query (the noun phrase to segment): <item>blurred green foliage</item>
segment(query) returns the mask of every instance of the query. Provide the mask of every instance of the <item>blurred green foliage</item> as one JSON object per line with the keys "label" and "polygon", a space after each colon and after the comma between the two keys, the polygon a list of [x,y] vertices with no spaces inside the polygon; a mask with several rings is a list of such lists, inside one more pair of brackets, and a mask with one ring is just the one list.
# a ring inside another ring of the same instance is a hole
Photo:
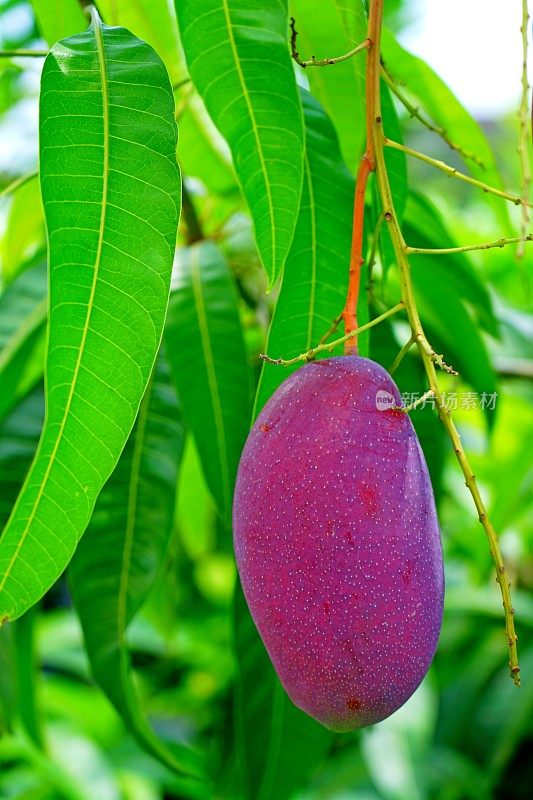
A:
{"label": "blurred green foliage", "polygon": [[[245,617],[237,617],[240,598],[228,527],[228,508],[218,515],[216,481],[190,431],[202,445],[202,413],[187,374],[175,380],[190,418],[176,487],[177,501],[165,562],[147,600],[126,633],[137,696],[155,732],[170,748],[185,746],[202,753],[211,782],[207,787],[176,775],[142,750],[92,678],[79,622],[63,577],[35,610],[0,631],[0,799],[154,800],[202,797],[240,798],[242,759],[248,763],[247,796],[263,800],[525,800],[531,796],[533,727],[533,531],[531,462],[533,377],[531,290],[527,275],[531,254],[519,265],[511,247],[433,261],[413,259],[413,274],[421,311],[432,341],[461,372],[460,377],[442,376],[443,389],[457,402],[455,417],[501,542],[513,588],[524,684],[518,691],[508,677],[501,603],[484,534],[445,435],[429,405],[412,413],[431,470],[443,536],[447,585],[444,625],[435,663],[423,685],[399,712],[373,728],[352,734],[331,735],[288,705]],[[211,238],[218,278],[237,306],[242,329],[233,346],[219,349],[215,369],[224,374],[226,357],[233,370],[244,340],[244,363],[238,377],[223,386],[223,402],[231,404],[231,389],[239,391],[241,409],[226,406],[228,424],[241,428],[249,404],[248,370],[258,384],[259,362],[278,291],[265,295],[266,280],[255,249],[249,215],[238,192],[228,157],[201,108],[184,119],[186,186],[203,232]],[[494,238],[501,234],[502,213],[482,194],[418,162],[410,162],[403,193],[412,188],[403,217],[409,242],[443,246]],[[17,383],[16,407],[7,404],[0,425],[0,515],[6,519],[28,465],[42,421],[41,350],[33,338],[24,345],[38,358],[27,365],[27,380]],[[31,267],[41,275],[45,243],[40,208],[31,182],[19,194],[1,201],[2,307],[9,306],[9,283],[20,288]],[[23,81],[23,63],[0,63],[0,136],[16,138],[22,102],[37,102],[35,91]],[[514,116],[485,123],[478,136],[492,154],[506,187],[518,187]],[[5,48],[43,46],[29,3],[5,0],[0,11],[13,16],[1,44]],[[466,170],[469,165],[397,105],[402,135],[409,145]],[[374,329],[368,345],[371,356],[388,368],[407,337],[405,326],[397,322]],[[386,271],[376,264],[371,308],[397,302],[398,280],[393,266]],[[422,394],[426,387],[418,358],[411,351],[395,376],[402,392]],[[409,3],[391,2],[388,23],[396,28],[410,17]],[[4,185],[28,166],[25,152],[1,179]],[[497,394],[492,414],[480,407],[482,393]],[[275,737],[272,733],[277,702],[286,714]],[[167,335],[167,345],[179,346],[180,328]],[[463,121],[457,117],[452,135],[461,139]],[[518,210],[509,208],[510,227],[518,226]],[[214,183],[206,181],[206,152]],[[150,4],[139,0],[130,7],[147,10]],[[177,101],[187,104],[186,91],[178,90]],[[324,14],[334,13],[332,0],[324,5]],[[235,454],[229,453],[229,468],[234,474]],[[351,137],[338,130],[343,146]],[[182,245],[191,230],[183,226]],[[184,301],[175,295],[171,309]],[[381,262],[388,267],[385,244]],[[424,102],[413,86],[413,99]]]}

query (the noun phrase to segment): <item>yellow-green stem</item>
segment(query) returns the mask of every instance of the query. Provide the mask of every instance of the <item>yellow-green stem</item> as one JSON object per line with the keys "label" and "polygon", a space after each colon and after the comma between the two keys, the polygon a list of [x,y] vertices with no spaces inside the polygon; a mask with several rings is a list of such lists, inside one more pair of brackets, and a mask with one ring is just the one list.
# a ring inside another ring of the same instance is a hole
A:
{"label": "yellow-green stem", "polygon": [[[450,177],[454,177],[460,180],[476,187],[487,193],[491,193],[516,205],[520,205],[524,202],[522,198],[517,195],[513,195],[462,173],[444,162],[433,158],[387,138],[383,137],[383,145],[391,148],[399,150],[444,172]],[[527,202],[528,207],[532,204]]]}
{"label": "yellow-green stem", "polygon": [[[520,673],[517,650],[517,637],[515,631],[510,586],[502,556],[497,535],[489,519],[474,476],[463,449],[459,434],[452,419],[450,411],[446,406],[439,388],[435,367],[435,354],[425,335],[416,305],[405,243],[394,207],[385,160],[384,151],[386,140],[382,132],[380,105],[380,93],[378,84],[376,95],[376,109],[373,129],[377,184],[395,252],[399,269],[402,297],[412,333],[418,347],[428,379],[429,385],[434,394],[439,416],[451,440],[458,461],[477,510],[479,518],[489,541],[490,552],[496,568],[496,579],[500,588],[504,611],[509,657],[510,673],[516,685],[520,686]],[[380,50],[377,41],[375,50]]]}
{"label": "yellow-green stem", "polygon": [[[529,104],[528,61],[528,41],[527,34],[529,17],[527,0],[522,0],[522,22],[521,26],[522,44],[522,72],[521,76],[522,90],[518,115],[519,119],[519,127],[518,148],[521,177],[521,195],[522,199],[521,232],[523,237],[527,234],[529,226],[529,213],[528,206],[530,181],[531,181],[529,150],[530,145],[529,128],[530,121]],[[525,250],[524,238],[517,249],[517,258],[523,257]]]}
{"label": "yellow-green stem", "polygon": [[265,354],[260,354],[260,358],[265,362],[283,366],[288,366],[300,362],[307,362],[313,360],[316,354],[327,350],[332,351],[336,346],[345,342],[359,333],[369,329],[373,327],[389,317],[397,313],[404,308],[404,303],[400,302],[374,319],[343,336],[331,342],[318,345],[308,351],[290,359],[277,358],[273,358]]}

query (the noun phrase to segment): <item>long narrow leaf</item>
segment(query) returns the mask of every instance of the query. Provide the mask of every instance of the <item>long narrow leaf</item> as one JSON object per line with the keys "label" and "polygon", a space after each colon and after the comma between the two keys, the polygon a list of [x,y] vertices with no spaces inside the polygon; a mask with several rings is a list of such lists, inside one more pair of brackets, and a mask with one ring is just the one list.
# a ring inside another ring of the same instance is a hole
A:
{"label": "long narrow leaf", "polygon": [[204,0],[200,8],[196,0],[175,0],[182,42],[191,76],[214,122],[230,145],[236,170],[254,221],[256,240],[263,263],[272,285],[282,269],[292,240],[300,199],[303,172],[302,163],[303,125],[295,78],[287,43],[288,18],[286,0],[269,0],[259,3],[242,0]]}
{"label": "long narrow leaf", "polygon": [[131,429],[152,368],[162,333],[176,232],[179,198],[179,173],[175,158],[176,135],[172,93],[163,64],[151,48],[121,28],[108,28],[96,22],[89,30],[55,45],[46,60],[42,78],[40,116],[40,155],[41,181],[50,250],[50,320],[47,365],[47,415],[38,453],[0,542],[0,619],[17,617],[42,596],[66,566],[89,521],[97,495],[113,469]]}
{"label": "long narrow leaf", "polygon": [[213,243],[202,242],[179,251],[173,275],[166,332],[167,351],[186,422],[194,435],[208,486],[226,523],[230,524],[233,489],[241,451],[248,432],[251,411],[249,370],[238,313],[236,293],[223,256]]}
{"label": "long narrow leaf", "polygon": [[74,556],[70,569],[70,586],[83,630],[88,655],[94,677],[121,715],[127,727],[145,748],[172,769],[190,769],[193,763],[191,755],[186,749],[172,750],[158,739],[144,718],[134,687],[126,640],[127,627],[146,598],[164,565],[172,528],[178,468],[183,449],[184,435],[176,399],[165,361],[160,356],[153,379],[148,384],[135,425],[115,470],[99,496],[90,525]]}

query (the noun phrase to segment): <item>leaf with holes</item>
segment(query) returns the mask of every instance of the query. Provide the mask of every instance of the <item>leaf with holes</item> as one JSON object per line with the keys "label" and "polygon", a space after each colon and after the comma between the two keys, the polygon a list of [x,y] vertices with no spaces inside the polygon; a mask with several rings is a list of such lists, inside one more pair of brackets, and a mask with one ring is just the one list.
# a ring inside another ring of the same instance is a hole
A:
{"label": "leaf with holes", "polygon": [[169,383],[169,372],[164,358],[160,356],[152,379],[148,384],[135,425],[115,470],[99,496],[89,527],[74,556],[70,570],[71,591],[82,626],[88,655],[94,677],[121,715],[127,727],[146,749],[172,769],[190,771],[194,763],[191,753],[184,747],[171,748],[159,740],[144,719],[133,683],[130,660],[125,639],[128,626],[151,590],[165,561],[172,529],[177,475],[183,447],[184,433],[173,386]]}
{"label": "leaf with holes", "polygon": [[132,427],[159,347],[163,327],[177,226],[180,186],[175,154],[176,132],[172,92],[164,66],[153,50],[124,29],[103,27],[94,13],[91,29],[54,45],[44,64],[40,103],[40,161],[42,193],[49,239],[50,298],[49,337],[46,370],[48,412],[36,457],[0,541],[0,618],[19,616],[48,589],[64,569],[88,523],[98,493],[114,468]]}
{"label": "leaf with holes", "polygon": [[225,521],[230,525],[233,489],[240,453],[248,433],[251,409],[249,368],[238,313],[236,292],[223,256],[213,243],[202,242],[178,251],[173,277],[166,332],[167,351],[186,422],[193,432],[208,486]]}
{"label": "leaf with holes", "polygon": [[300,201],[303,170],[302,165],[303,125],[295,77],[287,43],[288,18],[286,0],[267,0],[261,3],[252,3],[247,0],[203,0],[200,13],[196,0],[175,0],[182,42],[191,76],[214,122],[228,142],[233,155],[235,169],[253,217],[258,250],[272,285],[282,270],[291,242]]}

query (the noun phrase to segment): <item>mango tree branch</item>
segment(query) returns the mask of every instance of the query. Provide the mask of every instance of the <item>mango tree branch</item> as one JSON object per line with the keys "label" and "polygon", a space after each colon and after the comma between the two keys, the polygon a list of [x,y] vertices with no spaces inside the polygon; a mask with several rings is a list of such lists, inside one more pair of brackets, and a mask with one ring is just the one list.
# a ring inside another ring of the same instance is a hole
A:
{"label": "mango tree branch", "polygon": [[0,50],[0,58],[17,58],[21,57],[38,58],[45,58],[48,54],[49,50],[25,49],[15,49],[11,50]]}
{"label": "mango tree branch", "polygon": [[[454,177],[479,188],[484,192],[493,194],[511,202],[517,205],[521,205],[524,201],[520,196],[514,195],[498,189],[475,179],[446,164],[445,162],[438,160],[384,137],[383,142],[384,146],[399,150],[444,172],[450,177]],[[528,202],[527,206],[533,205]]]}
{"label": "mango tree branch", "polygon": [[18,189],[38,175],[38,171],[36,170],[19,177],[14,180],[0,191],[0,199],[10,194]]}
{"label": "mango tree branch", "polygon": [[259,358],[268,363],[283,366],[288,366],[296,363],[312,361],[318,352],[331,351],[338,345],[345,342],[359,333],[373,327],[389,317],[404,309],[404,303],[400,302],[369,322],[350,332],[344,336],[332,342],[318,345],[308,351],[290,359],[277,358],[273,358],[265,354],[260,354]]}
{"label": "mango tree branch", "polygon": [[298,34],[295,25],[295,17],[290,17],[290,26],[291,34],[290,38],[291,54],[294,61],[303,68],[312,67],[323,67],[340,63],[349,59],[358,53],[366,49],[370,46],[370,40],[366,39],[351,50],[340,56],[329,58],[317,59],[314,55],[308,60],[301,59],[297,49],[297,38]]}
{"label": "mango tree branch", "polygon": [[[529,212],[528,208],[529,192],[531,177],[529,151],[529,94],[528,73],[528,41],[527,34],[529,17],[527,0],[522,0],[522,22],[521,26],[522,42],[522,73],[521,78],[522,90],[518,115],[519,121],[518,149],[521,175],[521,224],[520,229],[523,236],[527,234],[529,226]],[[517,249],[517,258],[523,257],[525,250],[524,238]]]}
{"label": "mango tree branch", "polygon": [[[379,85],[376,94],[375,119],[373,129],[377,184],[384,210],[388,212],[387,221],[398,264],[402,296],[412,333],[419,350],[429,382],[429,388],[433,391],[439,416],[451,440],[458,461],[477,510],[479,518],[488,539],[491,553],[496,569],[496,579],[500,588],[504,610],[510,673],[516,685],[520,685],[520,671],[517,652],[517,638],[514,627],[514,612],[511,599],[510,586],[502,556],[497,535],[489,519],[477,486],[475,478],[462,447],[460,437],[439,388],[435,367],[435,358],[430,354],[434,352],[427,339],[419,316],[415,299],[406,247],[395,210],[385,161],[384,148],[387,142],[383,134],[381,122]],[[381,4],[371,0],[370,15]],[[375,50],[380,50],[377,40]]]}
{"label": "mango tree branch", "polygon": [[485,250],[493,248],[501,248],[511,244],[520,243],[525,243],[533,240],[533,234],[527,234],[524,236],[509,238],[500,238],[494,241],[479,244],[456,247],[432,249],[406,246],[405,251],[408,254],[417,255],[417,254],[440,255],[449,254],[479,250]]}
{"label": "mango tree branch", "polygon": [[[375,0],[372,4],[369,16],[368,32],[369,48],[367,53],[366,74],[366,148],[358,169],[355,188],[351,252],[350,254],[349,281],[345,308],[343,312],[344,328],[347,335],[358,330],[357,309],[359,293],[361,267],[364,262],[363,255],[363,230],[366,187],[370,173],[374,171],[375,165],[373,132],[372,134],[376,105],[376,94],[379,90],[379,46],[383,8],[383,0]],[[357,336],[347,336],[345,346],[345,355],[357,354]]]}
{"label": "mango tree branch", "polygon": [[459,145],[455,144],[449,137],[444,128],[437,126],[422,114],[419,108],[414,106],[403,93],[386,68],[384,63],[382,63],[381,70],[382,77],[389,88],[408,112],[411,117],[416,119],[429,130],[437,135],[453,150],[457,152],[466,159],[471,160],[479,166],[484,168],[484,163],[475,155],[465,150]]}

